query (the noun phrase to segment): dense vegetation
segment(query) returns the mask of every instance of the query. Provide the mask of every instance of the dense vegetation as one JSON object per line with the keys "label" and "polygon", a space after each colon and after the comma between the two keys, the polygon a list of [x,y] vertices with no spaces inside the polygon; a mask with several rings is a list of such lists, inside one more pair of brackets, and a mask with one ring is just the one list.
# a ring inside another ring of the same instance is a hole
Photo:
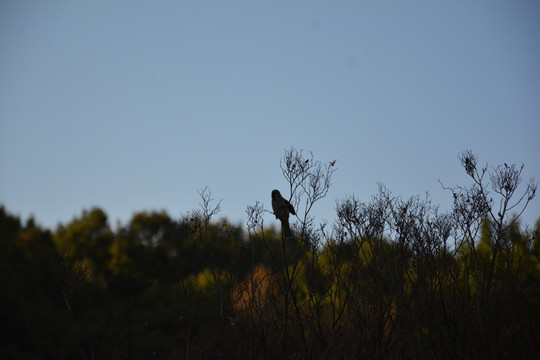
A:
{"label": "dense vegetation", "polygon": [[468,151],[459,158],[472,183],[448,189],[455,202],[450,212],[442,212],[426,198],[395,198],[383,185],[368,203],[351,196],[337,202],[335,224],[317,224],[309,212],[330,186],[335,162],[325,165],[293,149],[287,150],[281,164],[298,217],[293,219],[295,236],[284,239],[280,231],[263,223],[266,210],[260,202],[248,207],[246,229],[231,224],[225,219],[215,219],[220,210],[207,189],[201,191],[202,207],[175,220],[164,212],[142,212],[134,215],[129,223],[112,229],[105,214],[99,207],[82,212],[81,216],[53,231],[38,227],[32,218],[24,222],[0,207],[0,287],[1,357],[27,359],[208,359],[242,359],[472,358],[535,358],[540,348],[540,220],[534,229],[522,229],[517,218],[535,194],[536,184],[531,180],[519,194],[522,168],[505,164],[489,171],[478,166],[476,155]]}

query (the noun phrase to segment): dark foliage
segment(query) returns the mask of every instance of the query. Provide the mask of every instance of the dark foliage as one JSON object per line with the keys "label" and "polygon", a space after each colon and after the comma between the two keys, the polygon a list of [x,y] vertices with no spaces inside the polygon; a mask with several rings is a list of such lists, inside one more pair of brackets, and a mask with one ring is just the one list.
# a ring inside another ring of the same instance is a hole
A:
{"label": "dark foliage", "polygon": [[280,163],[298,216],[291,220],[294,237],[285,237],[264,223],[265,206],[259,202],[247,208],[247,231],[216,217],[220,210],[207,188],[201,191],[201,209],[189,212],[177,221],[164,212],[142,212],[134,215],[129,223],[112,231],[105,213],[97,208],[82,212],[80,217],[52,232],[35,225],[33,218],[24,223],[0,207],[0,285],[3,295],[0,300],[1,358],[35,359],[288,359],[533,358],[540,352],[540,219],[533,230],[521,228],[518,218],[535,195],[536,182],[530,181],[519,194],[522,166],[479,167],[477,157],[468,150],[459,157],[471,185],[447,188],[455,203],[451,211],[442,212],[426,197],[400,198],[382,186],[368,203],[351,196],[337,202],[335,224],[317,224],[309,212],[327,194],[336,161],[326,165],[291,148]]}

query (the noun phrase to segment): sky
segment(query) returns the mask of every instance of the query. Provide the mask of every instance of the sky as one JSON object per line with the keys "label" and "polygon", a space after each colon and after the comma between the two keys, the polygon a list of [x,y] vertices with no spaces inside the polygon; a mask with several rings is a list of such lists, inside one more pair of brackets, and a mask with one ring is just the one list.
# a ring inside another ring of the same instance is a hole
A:
{"label": "sky", "polygon": [[[433,202],[449,211],[452,194],[442,189],[438,180],[449,186],[471,183],[458,162],[458,153],[468,149],[478,154],[480,164],[525,164],[523,185],[532,177],[540,180],[540,2],[536,1],[249,1],[118,1],[104,2],[74,1],[0,1],[0,204],[24,220],[31,216],[42,226],[53,229],[96,205],[107,213],[112,227],[127,223],[135,212],[165,210],[175,220],[200,206],[199,191],[207,186],[216,202],[221,200],[221,215],[238,224],[246,224],[246,207],[260,201],[270,210],[272,189],[280,189],[287,198],[287,184],[281,173],[280,160],[291,146],[325,163],[337,159],[331,190],[312,210],[317,221],[334,222],[336,201],[352,194],[368,203],[382,182],[396,196],[408,197],[428,192]],[[535,198],[522,218],[531,226],[540,216],[540,198]],[[266,223],[276,222],[267,212]]]}

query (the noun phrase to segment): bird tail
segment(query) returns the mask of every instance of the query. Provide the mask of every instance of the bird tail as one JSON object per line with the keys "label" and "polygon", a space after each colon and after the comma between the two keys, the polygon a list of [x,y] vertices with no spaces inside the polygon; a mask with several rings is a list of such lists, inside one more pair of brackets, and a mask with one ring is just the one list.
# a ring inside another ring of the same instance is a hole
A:
{"label": "bird tail", "polygon": [[292,232],[290,228],[288,220],[282,222],[282,230],[285,237],[292,237]]}

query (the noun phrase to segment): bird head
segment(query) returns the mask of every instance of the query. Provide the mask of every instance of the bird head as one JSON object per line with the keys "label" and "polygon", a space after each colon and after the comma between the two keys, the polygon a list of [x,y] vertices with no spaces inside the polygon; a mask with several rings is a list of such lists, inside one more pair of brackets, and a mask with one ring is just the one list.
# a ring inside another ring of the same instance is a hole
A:
{"label": "bird head", "polygon": [[280,199],[282,197],[279,191],[277,190],[273,190],[271,194],[271,198],[274,200]]}

